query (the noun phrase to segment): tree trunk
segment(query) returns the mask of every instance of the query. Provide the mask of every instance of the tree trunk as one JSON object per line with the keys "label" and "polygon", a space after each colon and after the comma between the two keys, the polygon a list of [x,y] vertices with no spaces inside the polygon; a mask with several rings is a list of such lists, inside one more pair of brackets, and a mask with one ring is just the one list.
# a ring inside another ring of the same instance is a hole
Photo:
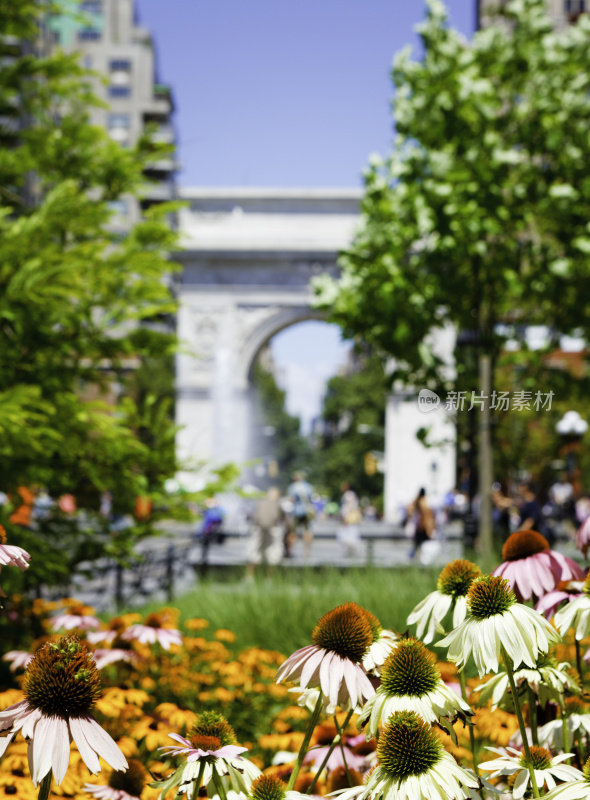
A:
{"label": "tree trunk", "polygon": [[479,426],[478,469],[479,517],[477,549],[481,557],[486,559],[492,556],[493,552],[492,505],[491,497],[493,477],[493,466],[491,436],[491,412],[490,407],[492,386],[491,375],[491,356],[481,351],[478,358],[479,376],[479,390],[484,397],[479,418]]}

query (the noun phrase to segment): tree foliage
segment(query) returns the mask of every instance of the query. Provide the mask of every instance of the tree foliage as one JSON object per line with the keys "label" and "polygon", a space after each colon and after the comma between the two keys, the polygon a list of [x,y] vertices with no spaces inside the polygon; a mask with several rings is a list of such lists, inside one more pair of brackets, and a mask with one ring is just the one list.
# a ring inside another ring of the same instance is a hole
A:
{"label": "tree foliage", "polygon": [[[262,435],[265,447],[277,462],[278,475],[271,480],[285,490],[291,481],[294,470],[309,470],[311,451],[309,443],[300,431],[301,423],[299,418],[288,413],[286,409],[286,392],[278,386],[274,374],[258,360],[253,367],[252,382],[257,405],[259,409]],[[264,435],[265,427],[269,435]]]}
{"label": "tree foliage", "polygon": [[323,429],[315,451],[313,477],[318,487],[322,487],[332,499],[338,500],[342,493],[342,485],[347,482],[357,494],[377,501],[383,493],[383,474],[377,471],[368,473],[366,467],[367,453],[382,453],[384,449],[384,434],[387,382],[382,360],[374,355],[370,355],[357,348],[355,352],[355,368],[346,374],[336,375],[329,380],[322,410]]}
{"label": "tree foliage", "polygon": [[396,132],[392,153],[384,159],[374,158],[366,172],[361,229],[342,259],[342,277],[337,283],[326,277],[317,282],[318,301],[349,334],[358,334],[396,358],[397,374],[421,386],[441,379],[441,363],[425,343],[444,323],[452,323],[458,331],[474,331],[488,353],[498,353],[506,337],[518,337],[525,323],[547,325],[554,343],[563,332],[589,332],[590,180],[586,166],[590,155],[590,47],[590,18],[582,14],[577,25],[555,32],[545,14],[543,0],[514,0],[501,10],[499,23],[477,32],[469,43],[447,25],[445,7],[437,0],[429,0],[427,19],[419,28],[425,55],[420,61],[412,60],[407,49],[396,58],[393,73],[395,88],[394,113]]}
{"label": "tree foliage", "polygon": [[[35,549],[43,578],[67,573],[74,560],[93,551],[90,541],[105,541],[106,524],[97,513],[102,492],[111,491],[116,512],[132,513],[137,496],[148,495],[161,502],[163,481],[176,471],[173,446],[171,379],[165,393],[148,378],[155,364],[171,361],[176,338],[161,321],[176,310],[169,286],[173,266],[166,257],[177,240],[167,218],[172,207],[152,207],[123,235],[111,226],[112,203],[122,196],[138,195],[146,158],[153,158],[153,145],[142,140],[136,149],[124,150],[87,119],[92,99],[89,75],[79,66],[77,57],[44,48],[44,17],[52,4],[19,0],[0,4],[1,60],[0,69],[0,312],[0,488],[10,496],[1,520],[6,523],[18,500],[17,487],[44,488],[55,499],[65,492],[75,496],[83,529],[69,536],[70,522],[62,515],[53,520],[52,538],[45,537],[42,522],[37,530],[19,531],[12,525],[11,540],[19,537]],[[58,557],[49,557],[59,534],[65,538]]]}

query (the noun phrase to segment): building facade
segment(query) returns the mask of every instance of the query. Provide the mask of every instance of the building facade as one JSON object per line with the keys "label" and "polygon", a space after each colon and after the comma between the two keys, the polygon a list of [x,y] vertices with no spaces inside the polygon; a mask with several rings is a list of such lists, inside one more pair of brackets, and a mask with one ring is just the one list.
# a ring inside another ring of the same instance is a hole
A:
{"label": "building facade", "polygon": [[[85,0],[75,7],[70,0],[61,0],[65,14],[55,16],[48,21],[48,29],[51,45],[67,52],[79,51],[82,66],[99,73],[94,83],[95,94],[107,103],[107,108],[91,108],[91,121],[107,130],[111,138],[124,147],[134,146],[142,134],[149,131],[152,141],[174,146],[176,139],[172,118],[174,107],[171,88],[157,81],[154,44],[150,32],[137,24],[134,0]],[[174,176],[176,166],[174,155],[170,154],[152,161],[145,170],[146,183],[142,191],[141,207],[145,208],[155,203],[171,200],[176,196]],[[125,227],[136,220],[140,209],[132,201],[124,199],[116,205],[117,222]]]}
{"label": "building facade", "polygon": [[[590,10],[590,0],[546,0],[547,8],[547,12],[554,22],[557,29],[568,24],[574,23],[581,14]],[[493,16],[495,9],[502,5],[506,4],[509,0],[476,0],[477,4],[477,27],[485,27],[490,21]]]}

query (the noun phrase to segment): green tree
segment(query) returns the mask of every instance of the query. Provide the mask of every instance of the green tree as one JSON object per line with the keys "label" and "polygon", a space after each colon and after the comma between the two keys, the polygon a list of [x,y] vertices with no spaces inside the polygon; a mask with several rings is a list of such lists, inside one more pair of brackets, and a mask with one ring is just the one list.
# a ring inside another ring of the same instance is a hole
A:
{"label": "green tree", "polygon": [[331,498],[340,499],[342,483],[348,482],[358,495],[366,497],[380,504],[383,492],[383,474],[375,468],[372,453],[383,453],[386,395],[387,382],[382,360],[374,355],[364,355],[356,348],[356,368],[349,373],[335,376],[329,380],[322,410],[323,431],[319,439],[314,457],[315,466],[312,475],[315,483],[327,491]]}
{"label": "green tree", "polygon": [[288,485],[295,470],[308,470],[310,462],[311,450],[309,443],[300,431],[301,423],[299,418],[289,414],[286,410],[286,392],[279,387],[273,374],[258,360],[254,365],[252,379],[255,400],[259,408],[261,425],[257,427],[267,430],[267,435],[263,435],[265,447],[277,462],[278,472],[276,483],[284,490]]}
{"label": "green tree", "polygon": [[[170,385],[165,393],[146,377],[155,363],[172,358],[175,336],[158,323],[176,310],[169,277],[174,267],[166,257],[177,241],[167,219],[172,207],[152,207],[123,236],[109,226],[112,203],[123,195],[138,195],[145,160],[154,157],[154,144],[142,141],[134,150],[124,150],[88,120],[88,107],[92,102],[89,76],[73,57],[44,47],[44,22],[54,6],[38,0],[18,0],[0,4],[0,111],[2,123],[0,141],[0,488],[10,496],[1,513],[11,541],[24,544],[35,554],[29,578],[58,581],[78,559],[126,549],[137,535],[151,531],[151,521],[139,523],[119,540],[113,540],[98,512],[101,493],[111,491],[116,511],[132,513],[136,497],[148,495],[161,504],[163,481],[175,472]],[[65,493],[73,494],[82,513],[74,520],[59,514],[33,530],[19,529],[8,521],[21,487],[44,487],[53,498]]]}
{"label": "green tree", "polygon": [[[590,20],[583,14],[577,25],[555,33],[545,13],[544,0],[514,0],[500,11],[500,22],[476,33],[470,43],[447,25],[445,8],[438,0],[429,0],[427,17],[419,30],[424,50],[422,61],[412,61],[407,50],[397,57],[393,70],[396,137],[390,157],[373,160],[366,172],[361,231],[341,260],[343,274],[338,283],[325,279],[318,283],[319,301],[348,334],[360,335],[395,358],[397,376],[417,386],[440,387],[443,363],[425,343],[436,338],[438,329],[449,323],[477,344],[479,390],[489,394],[492,385],[491,370],[506,337],[517,338],[524,325],[544,324],[555,339],[562,333],[590,330],[589,280],[590,228],[590,182],[586,167],[590,154],[590,72]],[[483,550],[491,549],[490,506],[491,463],[489,403],[479,416],[481,524],[480,537]],[[459,377],[470,359],[457,358]]]}

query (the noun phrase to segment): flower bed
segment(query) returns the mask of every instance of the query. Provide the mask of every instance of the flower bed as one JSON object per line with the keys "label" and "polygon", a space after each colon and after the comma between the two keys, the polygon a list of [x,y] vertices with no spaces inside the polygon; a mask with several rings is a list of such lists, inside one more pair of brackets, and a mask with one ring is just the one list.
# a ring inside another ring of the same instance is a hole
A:
{"label": "flower bed", "polygon": [[[58,605],[37,600],[27,611],[27,629],[40,634],[27,649],[5,652],[13,684],[0,694],[0,798],[96,797],[105,800],[166,800],[204,796],[221,800],[294,800],[299,795],[337,794],[344,800],[427,800],[499,797],[590,798],[590,718],[581,644],[590,634],[590,581],[576,563],[551,551],[539,533],[520,532],[507,541],[504,563],[488,576],[472,563],[459,559],[443,568],[434,591],[418,603],[408,617],[409,635],[387,630],[369,610],[348,602],[326,612],[310,633],[309,644],[288,656],[261,648],[236,649],[233,631],[210,628],[206,619],[188,619],[180,631],[176,608],[163,608],[144,617],[128,613],[101,624],[91,609],[69,599]],[[3,544],[3,565],[25,569],[30,556]],[[21,597],[5,600],[6,614],[24,615]]]}

